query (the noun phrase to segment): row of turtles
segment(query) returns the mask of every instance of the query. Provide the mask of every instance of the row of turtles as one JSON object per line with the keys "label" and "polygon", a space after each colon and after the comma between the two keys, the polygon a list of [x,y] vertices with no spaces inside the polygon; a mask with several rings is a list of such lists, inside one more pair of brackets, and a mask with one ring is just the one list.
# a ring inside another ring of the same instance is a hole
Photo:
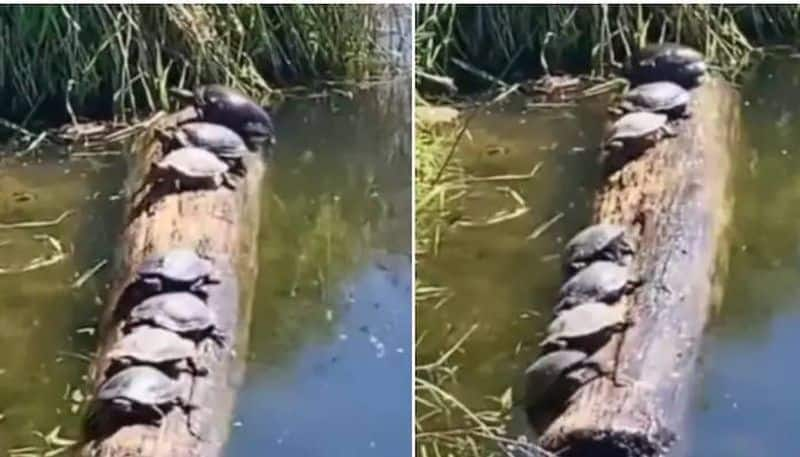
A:
{"label": "row of turtles", "polygon": [[199,87],[191,96],[198,118],[177,126],[173,131],[160,132],[165,144],[166,154],[152,166],[150,181],[155,182],[161,181],[174,183],[178,190],[215,189],[221,186],[234,189],[234,177],[245,175],[244,159],[248,154],[265,148],[275,143],[274,126],[268,113],[251,99],[237,90],[216,84]]}
{"label": "row of turtles", "polygon": [[218,347],[225,347],[228,339],[219,328],[214,311],[208,306],[209,288],[220,283],[219,275],[212,261],[189,249],[178,249],[147,258],[137,267],[135,279],[126,289],[116,308],[124,310],[115,314],[122,335],[107,352],[108,367],[103,375],[105,380],[99,387],[87,421],[89,436],[105,435],[103,430],[116,429],[123,425],[138,424],[160,426],[162,418],[174,408],[181,408],[188,415],[195,407],[189,401],[195,377],[208,375],[208,371],[199,363],[198,356],[203,344],[210,343]]}
{"label": "row of turtles", "polygon": [[526,371],[526,402],[529,412],[536,413],[539,406],[555,399],[556,403],[567,399],[575,389],[593,377],[611,374],[612,370],[604,367],[592,356],[608,343],[612,335],[626,329],[631,323],[624,306],[618,302],[623,296],[631,292],[642,283],[630,271],[635,248],[625,228],[615,224],[601,223],[586,228],[574,236],[566,245],[564,268],[567,279],[559,291],[559,299],[554,309],[555,318],[547,330],[547,335],[540,345],[544,352]]}
{"label": "row of turtles", "polygon": [[603,146],[603,160],[607,161],[613,157],[619,158],[611,166],[617,166],[638,155],[664,138],[676,135],[670,124],[679,119],[689,117],[690,113],[688,107],[691,100],[690,90],[700,85],[705,77],[707,66],[701,53],[690,47],[673,43],[646,46],[635,55],[627,71],[627,75],[633,88],[623,95],[619,105],[611,109],[612,114],[621,116],[609,128]]}

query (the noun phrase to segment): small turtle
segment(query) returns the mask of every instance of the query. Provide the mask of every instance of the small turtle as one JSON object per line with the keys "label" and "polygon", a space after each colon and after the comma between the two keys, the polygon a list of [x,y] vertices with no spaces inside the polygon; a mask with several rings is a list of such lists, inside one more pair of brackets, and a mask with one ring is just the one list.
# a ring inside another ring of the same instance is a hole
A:
{"label": "small turtle", "polygon": [[641,280],[631,278],[629,268],[610,261],[596,261],[578,272],[573,276],[561,287],[559,295],[560,299],[554,310],[558,313],[586,302],[595,301],[606,303],[614,303],[623,296],[631,292],[643,282]]}
{"label": "small turtle", "polygon": [[539,345],[546,350],[571,348],[578,349],[591,353],[605,344],[613,333],[624,330],[630,325],[630,321],[626,319],[626,309],[622,306],[613,306],[598,302],[586,302],[563,312],[549,325],[547,338]]}
{"label": "small turtle", "polygon": [[194,250],[186,249],[173,249],[162,254],[150,256],[143,261],[136,270],[137,282],[145,283],[153,293],[170,292],[192,292],[204,299],[208,296],[204,287],[220,283],[218,273],[209,258],[199,256]]}
{"label": "small turtle", "polygon": [[566,274],[570,276],[591,263],[598,260],[606,260],[624,264],[627,257],[636,253],[627,236],[625,227],[616,224],[602,223],[593,225],[584,229],[574,236],[567,244],[565,248],[566,256],[565,268]]}
{"label": "small turtle", "polygon": [[196,348],[192,342],[172,332],[163,329],[146,326],[140,326],[118,340],[107,353],[111,363],[105,375],[110,377],[130,366],[148,365],[158,369],[173,378],[178,378],[181,372],[186,372],[194,376],[204,376],[209,372],[205,369],[198,368],[195,362]]}
{"label": "small turtle", "polygon": [[203,120],[223,125],[239,133],[252,149],[263,144],[275,144],[274,126],[270,115],[260,106],[251,99],[239,91],[229,87],[217,84],[212,84],[197,88],[194,94],[195,104],[199,111]]}
{"label": "small turtle", "polygon": [[213,153],[206,149],[191,146],[174,149],[163,158],[152,166],[152,177],[153,181],[162,180],[174,180],[177,189],[217,188],[223,186],[231,189],[235,189],[230,175],[231,167]]}
{"label": "small turtle", "polygon": [[175,333],[198,344],[208,337],[220,347],[224,345],[225,337],[217,327],[217,319],[215,313],[207,306],[205,302],[192,293],[184,292],[172,292],[153,296],[133,307],[123,328],[123,333],[129,333],[139,326],[144,325],[165,329]]}
{"label": "small turtle", "polygon": [[191,146],[206,149],[212,152],[229,165],[233,173],[240,174],[244,171],[243,157],[250,151],[245,142],[236,132],[222,125],[206,122],[189,122],[179,126],[171,137],[175,144],[179,147]]}
{"label": "small turtle", "polygon": [[127,424],[143,424],[159,427],[164,416],[176,407],[182,409],[187,416],[187,427],[189,413],[197,407],[183,399],[183,384],[169,377],[157,369],[147,366],[133,366],[117,373],[100,386],[88,419],[89,430],[109,429],[112,422],[121,422]]}
{"label": "small turtle", "polygon": [[546,400],[561,400],[570,395],[576,386],[573,380],[565,378],[569,373],[584,368],[591,368],[597,373],[607,373],[583,351],[570,349],[564,349],[544,354],[525,370],[525,403],[530,408],[539,404]]}
{"label": "small turtle", "polygon": [[688,105],[691,98],[689,92],[679,85],[668,81],[659,81],[641,85],[636,87],[625,94],[618,108],[618,112],[625,113],[639,111],[647,111],[665,114],[672,119],[684,117],[688,117]]}
{"label": "small turtle", "polygon": [[703,54],[691,47],[674,43],[658,44],[648,45],[635,53],[629,66],[629,77],[635,85],[659,81],[670,81],[680,85],[686,89],[698,86],[702,81],[707,69]]}
{"label": "small turtle", "polygon": [[621,164],[636,156],[665,137],[676,136],[675,132],[667,125],[668,117],[663,114],[640,111],[624,115],[611,125],[604,142],[602,160],[606,162],[613,158],[616,162],[610,165],[616,168]]}

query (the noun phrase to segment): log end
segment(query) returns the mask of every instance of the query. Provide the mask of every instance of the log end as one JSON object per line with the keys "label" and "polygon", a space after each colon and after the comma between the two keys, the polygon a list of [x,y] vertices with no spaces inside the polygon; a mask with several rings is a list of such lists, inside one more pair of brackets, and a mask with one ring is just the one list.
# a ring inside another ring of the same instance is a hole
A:
{"label": "log end", "polygon": [[598,429],[594,427],[589,428],[571,429],[564,433],[549,433],[540,444],[545,448],[563,457],[626,457],[659,456],[666,454],[676,440],[676,434],[662,427],[658,427],[653,433],[646,433],[642,428],[620,429]]}

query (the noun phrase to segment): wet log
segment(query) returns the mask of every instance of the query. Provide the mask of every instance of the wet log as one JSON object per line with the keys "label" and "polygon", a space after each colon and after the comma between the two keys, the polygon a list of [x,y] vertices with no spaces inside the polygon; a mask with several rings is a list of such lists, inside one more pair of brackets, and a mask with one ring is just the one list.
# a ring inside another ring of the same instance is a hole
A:
{"label": "wet log", "polygon": [[[116,276],[100,325],[100,346],[90,374],[96,389],[106,380],[110,362],[108,351],[123,335],[119,306],[127,300],[119,300],[127,287],[134,282],[136,269],[146,257],[181,248],[189,248],[210,259],[218,273],[219,283],[208,288],[207,305],[217,314],[219,330],[227,337],[221,348],[211,344],[198,345],[196,358],[199,365],[208,370],[208,375],[193,377],[194,383],[186,380],[186,373],[180,379],[189,403],[198,407],[190,412],[174,407],[162,418],[160,426],[135,424],[119,427],[111,422],[102,424],[103,433],[88,436],[80,446],[81,455],[116,457],[127,456],[220,456],[227,437],[236,394],[243,377],[253,289],[257,268],[257,237],[260,209],[260,187],[266,170],[261,154],[252,154],[246,158],[244,176],[236,180],[234,189],[225,188],[160,193],[154,198],[152,192],[145,192],[128,202],[128,219],[119,243]],[[129,154],[130,170],[127,195],[133,195],[145,184],[152,163],[162,155],[162,146],[151,129],[136,139]],[[156,125],[162,128],[193,117],[193,112],[189,109],[162,119]]]}
{"label": "wet log", "polygon": [[693,384],[693,373],[705,325],[718,297],[719,279],[727,269],[727,230],[733,201],[729,194],[730,155],[737,147],[739,132],[739,96],[731,86],[719,80],[711,80],[692,91],[691,118],[677,123],[677,136],[664,140],[634,160],[608,175],[597,195],[594,207],[594,221],[624,224],[634,236],[637,246],[632,268],[645,282],[622,301],[634,323],[628,330],[616,336],[596,356],[615,367],[622,383],[617,385],[608,377],[598,377],[580,387],[571,397],[560,413],[541,432],[540,445],[563,456],[601,457],[610,456],[642,457],[680,454]]}

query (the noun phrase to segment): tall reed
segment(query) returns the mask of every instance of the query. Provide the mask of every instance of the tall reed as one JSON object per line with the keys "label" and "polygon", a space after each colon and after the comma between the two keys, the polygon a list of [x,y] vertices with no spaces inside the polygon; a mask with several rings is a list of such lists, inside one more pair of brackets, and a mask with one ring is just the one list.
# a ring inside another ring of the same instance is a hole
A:
{"label": "tall reed", "polygon": [[5,101],[0,108],[0,116],[24,116],[38,108],[37,116],[51,112],[63,117],[68,105],[78,113],[112,115],[134,115],[168,106],[168,86],[190,86],[207,81],[220,81],[257,93],[268,94],[274,85],[309,84],[327,79],[360,80],[374,76],[378,70],[374,60],[375,8],[370,5],[127,5],[93,4],[89,5],[0,5],[0,97]]}
{"label": "tall reed", "polygon": [[456,77],[462,82],[473,83],[460,61],[494,76],[523,77],[560,70],[606,74],[622,64],[636,46],[655,41],[669,40],[688,44],[704,51],[712,63],[729,76],[735,75],[747,61],[747,56],[754,48],[769,44],[784,44],[794,42],[800,34],[800,5],[584,5],[533,6],[499,5],[487,6],[430,4],[416,6],[416,65],[424,74]]}

